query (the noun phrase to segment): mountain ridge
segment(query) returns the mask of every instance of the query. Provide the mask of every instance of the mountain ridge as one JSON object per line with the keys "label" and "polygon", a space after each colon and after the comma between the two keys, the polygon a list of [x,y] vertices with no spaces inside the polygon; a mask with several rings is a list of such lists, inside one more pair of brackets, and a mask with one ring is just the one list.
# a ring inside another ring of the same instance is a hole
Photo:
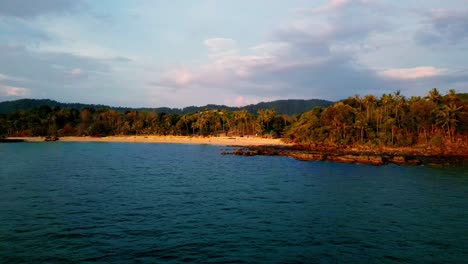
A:
{"label": "mountain ridge", "polygon": [[240,107],[212,104],[208,104],[204,106],[189,106],[182,108],[158,107],[153,108],[149,107],[120,107],[98,104],[68,103],[64,103],[49,99],[17,99],[19,100],[6,101],[0,102],[0,114],[9,114],[21,110],[29,110],[43,106],[47,106],[51,108],[59,107],[62,108],[72,108],[80,110],[84,108],[99,109],[111,109],[118,112],[135,111],[160,112],[171,114],[183,114],[194,113],[200,111],[212,109],[225,109],[229,111],[236,111],[245,109],[252,114],[254,114],[260,109],[274,109],[277,113],[289,115],[296,115],[308,111],[317,106],[326,107],[334,103],[331,101],[319,99],[291,99],[277,100],[269,102],[261,102],[256,104],[252,104]]}

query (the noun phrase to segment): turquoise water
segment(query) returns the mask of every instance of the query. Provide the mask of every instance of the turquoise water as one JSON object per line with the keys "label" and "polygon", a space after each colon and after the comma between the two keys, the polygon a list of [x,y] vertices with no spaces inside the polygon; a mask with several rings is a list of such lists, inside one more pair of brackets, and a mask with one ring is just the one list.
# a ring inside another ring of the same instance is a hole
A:
{"label": "turquoise water", "polygon": [[226,147],[215,146],[112,143],[24,143],[0,145],[0,263],[157,263],[161,262],[174,263],[188,262],[207,263],[466,263],[468,257],[468,168],[433,169],[423,167],[373,166],[318,162],[303,162],[283,157],[253,157],[223,156],[218,153]]}

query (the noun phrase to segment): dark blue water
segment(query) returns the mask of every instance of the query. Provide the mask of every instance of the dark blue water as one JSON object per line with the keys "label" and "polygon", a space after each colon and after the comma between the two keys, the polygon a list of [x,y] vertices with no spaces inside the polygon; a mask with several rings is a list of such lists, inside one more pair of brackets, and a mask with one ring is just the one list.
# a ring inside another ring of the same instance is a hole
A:
{"label": "dark blue water", "polygon": [[97,263],[179,263],[184,262],[217,263],[462,263],[468,261],[468,168],[433,169],[429,168],[388,166],[379,167],[322,162],[302,162],[282,157],[243,157],[218,155],[224,147],[208,146],[108,143],[22,143],[0,145],[0,263]]}

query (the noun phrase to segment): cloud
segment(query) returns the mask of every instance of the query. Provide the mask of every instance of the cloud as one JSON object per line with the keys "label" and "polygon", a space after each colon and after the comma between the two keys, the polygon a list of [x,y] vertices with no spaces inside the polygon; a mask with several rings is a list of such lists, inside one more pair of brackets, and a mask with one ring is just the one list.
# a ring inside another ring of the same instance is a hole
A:
{"label": "cloud", "polygon": [[4,81],[9,82],[18,82],[25,81],[25,79],[14,76],[1,73],[0,74],[0,82],[6,82]]}
{"label": "cloud", "polygon": [[26,96],[30,94],[30,90],[26,88],[17,86],[15,84],[20,82],[24,82],[25,80],[21,78],[16,77],[0,73],[0,100],[8,99],[11,97],[22,97]]}
{"label": "cloud", "polygon": [[120,62],[124,63],[133,62],[134,60],[130,58],[122,56],[115,56],[115,57],[108,59],[115,62]]}
{"label": "cloud", "polygon": [[[307,97],[312,98],[342,99],[344,91],[349,90],[351,85],[353,90],[352,94],[360,91],[364,92],[377,87],[383,90],[391,88],[391,84],[375,71],[358,63],[353,50],[339,49],[341,45],[361,46],[374,31],[384,29],[386,22],[373,23],[362,19],[359,23],[346,22],[344,18],[350,14],[346,12],[341,12],[332,17],[312,15],[308,13],[302,13],[288,22],[282,24],[270,34],[270,38],[243,51],[237,47],[236,41],[226,38],[213,38],[203,41],[208,50],[210,62],[181,70],[169,69],[160,80],[153,83],[165,87],[173,87],[179,89],[210,89],[222,96],[224,90],[236,94],[235,98],[240,98],[244,100],[227,100],[236,105],[247,100],[253,101],[257,98],[302,98]],[[356,5],[362,8],[369,8],[370,1],[329,1],[326,7],[319,7],[323,11],[328,8],[330,12],[335,10]],[[374,17],[369,20],[375,22]]]}
{"label": "cloud", "polygon": [[28,95],[29,93],[29,89],[21,87],[17,87],[5,85],[0,84],[0,98],[5,97],[23,97]]}
{"label": "cloud", "polygon": [[443,74],[444,70],[445,69],[440,69],[430,66],[420,66],[422,67],[408,68],[401,68],[389,69],[381,71],[380,74],[382,76],[394,79],[404,80],[408,80],[424,78],[429,78],[439,76]]}
{"label": "cloud", "polygon": [[423,77],[419,78],[403,79],[390,79],[387,81],[393,85],[394,89],[402,90],[406,95],[418,95],[420,96],[426,94],[431,87],[435,87],[439,88],[442,92],[446,92],[450,89],[454,89],[461,92],[467,92],[466,84],[468,83],[468,70],[453,71],[455,70],[442,69],[440,73],[432,76]]}
{"label": "cloud", "polygon": [[254,99],[254,100],[247,98],[246,98],[243,96],[239,96],[235,98],[233,103],[228,100],[227,99],[227,103],[230,105],[233,105],[239,107],[251,104],[255,104],[259,103],[259,101]]}
{"label": "cloud", "polygon": [[313,14],[322,13],[336,12],[338,10],[343,9],[350,6],[354,4],[359,4],[357,5],[369,3],[371,1],[359,0],[328,0],[326,3],[320,6],[310,9],[306,9],[301,11],[304,12],[308,12]]}
{"label": "cloud", "polygon": [[[438,67],[436,63],[425,64],[431,66],[405,67],[396,63],[386,63],[387,67],[378,66],[361,63],[361,57],[370,52],[379,55],[379,62],[388,59],[385,53],[389,46],[395,46],[394,36],[400,29],[388,21],[397,15],[388,11],[381,17],[383,5],[378,1],[362,1],[342,0],[340,1],[328,1],[325,5],[295,13],[296,15],[272,30],[265,41],[244,50],[240,49],[235,40],[226,38],[214,38],[203,41],[208,51],[209,62],[178,70],[169,68],[157,84],[163,87],[174,87],[179,94],[183,91],[201,91],[211,98],[221,98],[232,105],[246,104],[262,98],[284,99],[289,98],[320,98],[338,100],[356,94],[381,94],[401,90],[410,95],[423,94],[429,87],[466,83],[467,73],[457,73],[446,67]],[[392,38],[378,38],[380,42],[373,42],[375,36],[387,36],[388,33]],[[351,18],[363,14],[369,14],[357,20]],[[381,42],[388,39],[391,43]]]}
{"label": "cloud", "polygon": [[195,82],[195,77],[193,73],[187,70],[181,69],[177,69],[179,70],[173,70],[166,72],[161,76],[160,81],[154,82],[149,82],[149,85],[159,86],[170,87],[177,87],[175,88],[185,87],[191,85]]}
{"label": "cloud", "polygon": [[6,75],[0,73],[0,81],[9,79],[10,78]]}
{"label": "cloud", "polygon": [[28,80],[40,79],[49,82],[62,81],[65,75],[70,75],[66,73],[78,74],[85,69],[96,72],[105,72],[109,70],[108,66],[100,60],[91,57],[79,56],[63,52],[46,52],[36,51],[20,45],[0,45],[0,72],[7,75],[14,76],[18,76]]}
{"label": "cloud", "polygon": [[30,43],[36,45],[41,42],[50,40],[50,36],[41,29],[38,29],[36,24],[27,21],[15,19],[5,19],[0,16],[0,43],[23,43],[21,44]]}
{"label": "cloud", "polygon": [[316,7],[310,8],[304,8],[294,9],[295,13],[304,14],[320,15],[329,14],[334,14],[343,11],[347,9],[357,8],[368,7],[372,6],[377,7],[381,5],[380,1],[376,0],[327,0],[324,4]]}
{"label": "cloud", "polygon": [[468,39],[468,10],[437,9],[425,13],[425,17],[423,22],[423,26],[415,33],[415,38],[417,42],[424,45],[442,44],[457,44],[461,42],[465,43],[464,41]]}
{"label": "cloud", "polygon": [[267,57],[272,56],[279,56],[286,55],[289,53],[290,49],[289,43],[285,42],[266,42],[250,48],[251,51],[256,54]]}
{"label": "cloud", "polygon": [[74,68],[73,70],[72,68],[71,74],[74,76],[79,76],[83,74],[83,70],[79,68]]}
{"label": "cloud", "polygon": [[110,75],[111,71],[110,67],[105,60],[101,60],[88,57],[82,57],[67,53],[41,52],[32,50],[23,46],[0,45],[0,71],[1,75],[0,85],[3,85],[3,95],[7,94],[4,87],[30,87],[27,93],[23,93],[21,89],[9,90],[8,95],[30,95],[34,97],[59,98],[63,98],[71,101],[78,97],[76,89],[78,86],[82,92],[96,92],[96,88],[115,83]]}
{"label": "cloud", "polygon": [[[191,89],[199,89],[199,87],[208,87],[226,90],[239,94],[238,98],[247,98],[251,101],[261,97],[285,98],[290,97],[316,97],[337,99],[341,91],[351,84],[358,90],[373,87],[387,87],[375,72],[353,64],[352,57],[340,55],[331,55],[319,57],[306,57],[298,58],[290,55],[296,53],[295,49],[303,48],[292,45],[281,43],[269,43],[259,45],[251,48],[252,53],[247,55],[240,55],[233,57],[218,57],[209,63],[190,70],[172,71],[158,84],[164,86]],[[236,106],[241,101],[233,101]]]}
{"label": "cloud", "polygon": [[70,72],[71,76],[75,78],[84,78],[88,75],[86,73],[83,69],[79,68],[73,68]]}
{"label": "cloud", "polygon": [[[387,20],[387,14],[383,14],[383,5],[376,1],[368,1],[341,0],[337,1],[328,1],[325,5],[310,9],[303,9],[299,15],[280,25],[278,29],[274,30],[272,34],[272,38],[279,41],[285,41],[295,46],[296,57],[311,56],[325,56],[338,51],[342,52],[351,51],[353,54],[358,46],[360,50],[373,48],[367,44],[370,37],[376,34],[381,34],[392,30],[392,26]],[[354,50],[349,49],[354,46]]]}
{"label": "cloud", "polygon": [[205,45],[211,52],[216,53],[229,51],[236,50],[236,43],[234,40],[227,38],[209,38],[211,39],[206,39],[204,42]]}
{"label": "cloud", "polygon": [[34,17],[47,14],[67,12],[75,10],[80,7],[84,6],[84,2],[81,0],[42,0],[38,1],[22,0],[4,0],[0,2],[0,16],[7,16],[23,18]]}
{"label": "cloud", "polygon": [[[95,5],[92,10],[107,14],[115,19],[104,23],[90,14],[77,13],[84,5],[94,5],[92,1],[45,0],[41,1],[0,1],[0,46],[0,85],[19,88],[28,87],[30,96],[71,101],[118,103],[124,105],[142,105],[148,102],[161,106],[185,106],[189,104],[224,103],[235,105],[252,103],[257,101],[293,98],[320,98],[338,100],[349,95],[373,93],[378,95],[399,89],[413,94],[424,93],[428,88],[446,86],[461,87],[468,82],[466,72],[456,72],[453,68],[466,69],[466,63],[460,49],[449,49],[455,44],[466,50],[467,7],[456,9],[431,9],[438,3],[412,3],[413,9],[408,8],[409,3],[374,0],[327,0],[307,2],[309,7],[283,14],[284,6],[296,7],[297,3],[268,6],[249,29],[250,33],[245,35],[242,27],[222,19],[214,26],[210,19],[200,21],[200,15],[190,16],[190,10],[182,10],[191,25],[174,23],[169,31],[160,25],[161,16],[143,12],[136,16],[131,3],[119,3],[104,11],[105,4]],[[221,4],[212,10],[221,18],[225,11]],[[427,49],[428,43],[437,44],[440,49]],[[236,12],[236,4],[229,4],[229,11]],[[121,32],[131,32],[124,40]],[[164,15],[175,17],[166,10]],[[279,23],[272,29],[271,23]]]}

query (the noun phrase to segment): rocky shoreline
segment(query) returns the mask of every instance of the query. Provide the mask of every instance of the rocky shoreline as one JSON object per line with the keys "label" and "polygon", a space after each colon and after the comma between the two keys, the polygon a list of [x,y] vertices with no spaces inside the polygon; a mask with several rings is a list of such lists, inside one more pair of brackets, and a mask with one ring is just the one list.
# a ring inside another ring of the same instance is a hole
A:
{"label": "rocky shoreline", "polygon": [[423,165],[433,167],[444,167],[458,165],[468,165],[468,157],[465,155],[440,154],[406,153],[381,152],[371,151],[337,150],[338,149],[307,150],[300,146],[249,146],[236,149],[232,151],[221,151],[222,155],[257,156],[255,155],[272,156],[285,156],[294,158],[298,160],[307,161],[325,161],[345,163],[350,163],[365,164],[379,166],[390,164],[413,166],[418,166]]}

